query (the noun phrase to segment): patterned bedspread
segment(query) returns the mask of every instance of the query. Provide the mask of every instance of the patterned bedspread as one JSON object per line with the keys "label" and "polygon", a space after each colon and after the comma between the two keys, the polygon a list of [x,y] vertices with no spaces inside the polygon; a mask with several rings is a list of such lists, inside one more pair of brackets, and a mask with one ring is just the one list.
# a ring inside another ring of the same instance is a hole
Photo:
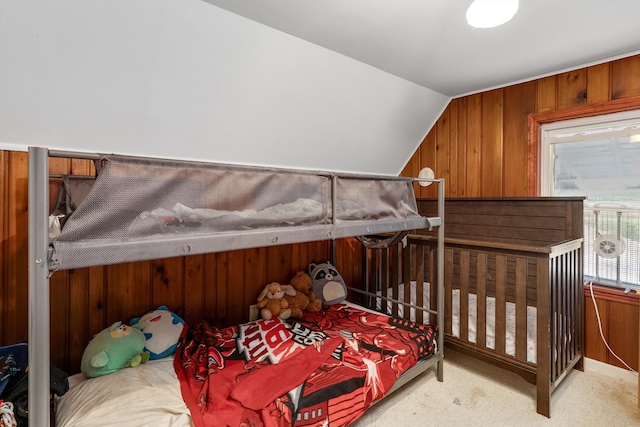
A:
{"label": "patterned bedspread", "polygon": [[306,313],[303,319],[256,321],[219,330],[204,322],[192,328],[186,328],[174,360],[184,399],[191,412],[195,426],[345,426],[358,419],[371,404],[385,395],[399,376],[421,359],[429,357],[435,351],[436,328],[361,310],[344,304],[336,304],[315,313]]}

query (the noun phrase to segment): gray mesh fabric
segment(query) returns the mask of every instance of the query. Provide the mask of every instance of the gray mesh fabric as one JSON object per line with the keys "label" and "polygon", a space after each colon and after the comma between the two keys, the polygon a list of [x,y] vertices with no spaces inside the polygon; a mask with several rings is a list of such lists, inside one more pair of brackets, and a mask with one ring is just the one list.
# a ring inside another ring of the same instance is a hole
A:
{"label": "gray mesh fabric", "polygon": [[[223,165],[117,156],[109,156],[100,161],[99,174],[91,190],[67,221],[60,235],[52,241],[54,249],[52,259],[54,268],[65,269],[182,255],[342,237],[353,235],[421,228],[425,226],[425,218],[419,217],[411,180],[379,177],[341,176],[325,173]],[[334,221],[332,201],[336,199],[336,217]],[[335,178],[336,195],[331,194]]]}

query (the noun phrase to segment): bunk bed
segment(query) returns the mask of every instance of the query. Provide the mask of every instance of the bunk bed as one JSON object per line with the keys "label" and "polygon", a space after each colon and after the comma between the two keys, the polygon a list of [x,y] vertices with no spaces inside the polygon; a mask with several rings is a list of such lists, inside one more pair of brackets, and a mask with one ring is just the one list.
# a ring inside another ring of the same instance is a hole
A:
{"label": "bunk bed", "polygon": [[[50,424],[49,378],[50,347],[49,326],[50,319],[49,278],[54,271],[84,267],[294,243],[356,237],[363,243],[362,262],[364,271],[371,271],[372,262],[415,230],[437,228],[438,236],[443,237],[444,193],[442,180],[429,180],[438,184],[439,207],[437,216],[425,217],[418,213],[413,188],[414,179],[243,166],[174,160],[52,151],[41,147],[29,147],[29,425],[45,426]],[[85,158],[95,160],[97,178],[63,219],[64,226],[51,240],[49,222],[49,157]],[[420,312],[418,325],[436,325],[435,346],[429,357],[407,367],[385,394],[391,393],[431,367],[436,367],[438,381],[443,380],[443,339],[444,299],[439,298],[427,307],[408,304],[406,312]],[[358,305],[353,309],[372,314],[384,299],[395,305],[402,302],[376,294],[367,275],[362,284],[350,284],[350,295]],[[435,284],[443,287],[444,246],[440,243]],[[414,323],[406,318],[398,322]]]}

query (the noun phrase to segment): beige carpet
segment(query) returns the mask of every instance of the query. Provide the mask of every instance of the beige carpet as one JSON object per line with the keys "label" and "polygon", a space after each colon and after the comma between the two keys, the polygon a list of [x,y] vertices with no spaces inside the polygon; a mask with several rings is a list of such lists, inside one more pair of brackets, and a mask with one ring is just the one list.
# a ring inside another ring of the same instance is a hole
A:
{"label": "beige carpet", "polygon": [[626,426],[640,426],[640,410],[638,406],[638,377],[634,373],[587,359],[585,372],[574,370],[561,384],[552,396],[551,415],[550,419],[536,413],[535,400],[535,387],[525,381],[519,376],[451,350],[445,349],[444,383],[438,382],[432,369],[370,409],[354,426],[358,427],[417,426]]}

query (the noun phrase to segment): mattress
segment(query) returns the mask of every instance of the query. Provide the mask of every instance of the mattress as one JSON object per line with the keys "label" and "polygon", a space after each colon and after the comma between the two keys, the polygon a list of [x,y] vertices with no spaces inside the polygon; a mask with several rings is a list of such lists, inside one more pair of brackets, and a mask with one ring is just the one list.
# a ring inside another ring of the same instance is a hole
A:
{"label": "mattress", "polygon": [[124,369],[108,375],[87,379],[81,373],[69,377],[69,391],[62,396],[58,397],[56,403],[56,427],[93,427],[97,426],[140,427],[152,427],[162,426],[189,427],[193,426],[190,413],[182,397],[177,376],[173,366],[174,362],[173,357],[168,357],[130,368]]}
{"label": "mattress", "polygon": [[[515,304],[507,301],[506,306],[506,325],[505,352],[510,355],[515,356],[516,340],[515,326],[516,312]],[[527,362],[536,363],[536,308],[527,306]],[[495,297],[486,297],[486,347],[495,349],[495,329],[496,307]],[[468,341],[477,343],[477,295],[473,294],[469,294],[468,321]],[[452,293],[452,335],[456,337],[460,337],[460,291],[456,289]]]}
{"label": "mattress", "polygon": [[[514,303],[506,302],[506,326],[505,349],[506,354],[515,356],[516,340],[516,309]],[[536,308],[527,306],[527,362],[536,363]],[[496,338],[495,334],[496,302],[494,297],[486,297],[486,348],[495,349]],[[477,295],[469,293],[468,298],[469,302],[468,313],[468,342],[477,343]],[[452,335],[459,338],[460,334],[460,293],[459,289],[452,289]],[[423,306],[429,306],[430,296],[430,285],[426,282],[423,287]],[[378,304],[378,310],[382,309],[386,305],[386,312],[392,313],[392,302],[380,300]],[[415,305],[416,300],[416,282],[411,282],[411,289],[410,302]],[[404,287],[399,286],[397,300],[404,301]],[[385,297],[392,298],[392,289],[388,288],[386,293],[377,292]],[[415,321],[415,309],[410,307],[410,320]],[[404,307],[398,306],[398,315],[403,316]]]}
{"label": "mattress", "polygon": [[[320,420],[330,426],[348,425],[356,419],[372,404],[386,395],[402,374],[435,352],[437,328],[388,317],[351,304],[336,304],[316,313],[307,313],[303,319],[284,321],[278,319],[269,321],[260,320],[223,329],[198,327],[185,329],[182,343],[175,356],[153,361],[104,376],[88,379],[81,374],[70,376],[70,391],[57,399],[56,425],[60,427],[83,426],[110,426],[129,427],[152,426],[191,426],[242,425],[242,421],[249,421],[249,425],[305,425]],[[198,340],[191,340],[197,331],[203,332]],[[301,358],[304,352],[311,355],[311,359]]]}

